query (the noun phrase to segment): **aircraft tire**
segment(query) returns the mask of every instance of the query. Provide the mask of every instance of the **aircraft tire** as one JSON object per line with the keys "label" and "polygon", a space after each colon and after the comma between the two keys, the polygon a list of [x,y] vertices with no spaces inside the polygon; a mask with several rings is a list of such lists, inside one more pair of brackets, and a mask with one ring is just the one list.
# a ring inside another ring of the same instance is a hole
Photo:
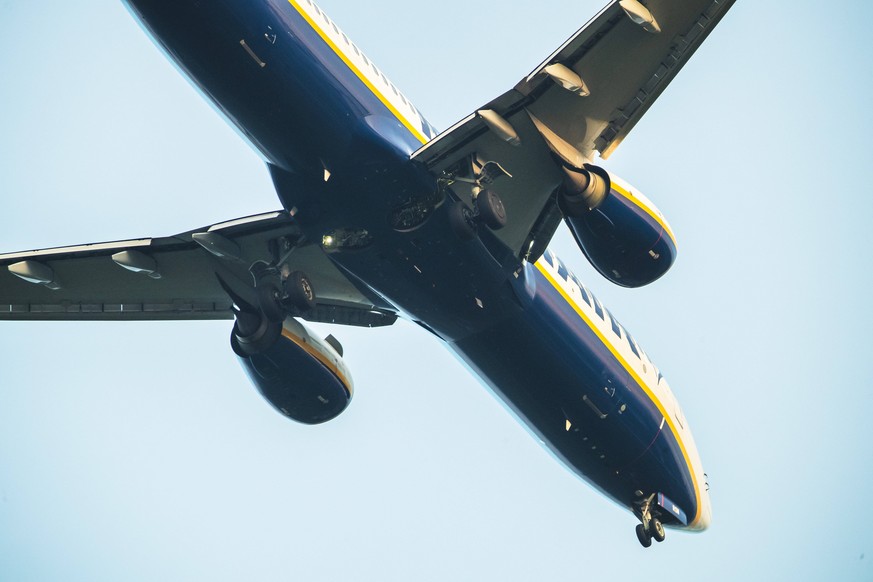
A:
{"label": "aircraft tire", "polygon": [[644,548],[649,548],[652,544],[652,539],[642,524],[638,524],[635,531],[638,539],[640,543]]}
{"label": "aircraft tire", "polygon": [[480,192],[476,198],[476,207],[478,212],[479,220],[492,230],[498,230],[504,227],[507,222],[507,214],[503,203],[498,194],[494,190],[486,189]]}
{"label": "aircraft tire", "polygon": [[651,537],[656,541],[660,543],[664,541],[666,537],[666,532],[664,527],[662,523],[657,519],[652,519],[650,525],[650,529]]}
{"label": "aircraft tire", "polygon": [[306,274],[300,271],[296,271],[291,273],[287,280],[284,283],[284,290],[287,297],[286,301],[291,305],[302,312],[308,312],[315,308],[316,304],[316,297],[314,289],[310,280]]}
{"label": "aircraft tire", "polygon": [[450,226],[457,237],[465,241],[468,241],[474,238],[477,232],[476,224],[472,219],[471,211],[462,202],[455,202],[448,205],[448,215]]}

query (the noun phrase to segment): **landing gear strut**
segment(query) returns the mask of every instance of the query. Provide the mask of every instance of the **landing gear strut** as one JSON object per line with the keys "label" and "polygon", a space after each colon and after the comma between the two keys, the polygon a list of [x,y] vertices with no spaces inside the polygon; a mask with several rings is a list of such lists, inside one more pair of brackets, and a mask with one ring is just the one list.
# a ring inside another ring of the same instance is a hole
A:
{"label": "landing gear strut", "polygon": [[639,541],[643,547],[647,548],[651,546],[653,539],[659,543],[664,541],[666,537],[666,532],[664,527],[660,520],[653,514],[652,509],[656,494],[652,494],[640,503],[639,517],[642,523],[636,526],[636,534]]}

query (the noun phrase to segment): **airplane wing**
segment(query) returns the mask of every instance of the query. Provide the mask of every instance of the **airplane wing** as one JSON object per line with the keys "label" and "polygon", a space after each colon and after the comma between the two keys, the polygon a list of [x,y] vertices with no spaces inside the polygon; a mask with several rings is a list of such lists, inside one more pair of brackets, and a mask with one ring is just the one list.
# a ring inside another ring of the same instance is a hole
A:
{"label": "airplane wing", "polygon": [[425,164],[433,174],[451,184],[454,190],[465,186],[453,178],[469,173],[470,160],[497,162],[505,172],[494,186],[505,204],[510,223],[496,235],[521,257],[538,258],[561,220],[553,194],[562,177],[552,155],[557,143],[561,158],[578,165],[592,161],[596,153],[605,160],[617,147],[730,8],[736,0],[616,0],[612,2],[516,86],[453,126],[413,154],[412,158]]}
{"label": "airplane wing", "polygon": [[0,320],[187,320],[232,319],[231,300],[218,281],[217,272],[243,297],[252,293],[252,279],[247,267],[254,262],[287,255],[292,269],[307,272],[318,295],[318,306],[303,318],[314,321],[373,327],[393,324],[397,317],[375,298],[371,300],[337,269],[317,244],[306,243],[293,219],[286,212],[280,211],[233,220],[169,237],[140,239],[13,253],[0,255]]}

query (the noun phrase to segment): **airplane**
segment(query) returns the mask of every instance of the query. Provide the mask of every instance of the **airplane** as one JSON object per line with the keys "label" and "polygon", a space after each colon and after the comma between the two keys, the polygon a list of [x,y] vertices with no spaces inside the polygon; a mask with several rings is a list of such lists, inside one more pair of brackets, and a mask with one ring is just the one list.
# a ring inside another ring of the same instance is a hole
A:
{"label": "airplane", "polygon": [[614,0],[517,84],[441,133],[312,0],[123,0],[130,12],[161,50],[265,161],[282,208],[273,212],[228,220],[175,235],[0,254],[0,319],[70,321],[231,320],[230,346],[259,392],[281,415],[303,424],[317,424],[333,420],[349,406],[355,386],[336,337],[318,338],[302,321],[366,327],[390,326],[402,317],[443,341],[564,466],[637,517],[636,536],[644,548],[665,540],[667,528],[700,533],[712,522],[709,486],[689,425],[665,378],[631,334],[547,246],[563,222],[590,263],[606,280],[628,289],[648,285],[666,274],[677,257],[677,239],[662,212],[635,188],[596,162],[607,160],[731,7],[735,0]]}

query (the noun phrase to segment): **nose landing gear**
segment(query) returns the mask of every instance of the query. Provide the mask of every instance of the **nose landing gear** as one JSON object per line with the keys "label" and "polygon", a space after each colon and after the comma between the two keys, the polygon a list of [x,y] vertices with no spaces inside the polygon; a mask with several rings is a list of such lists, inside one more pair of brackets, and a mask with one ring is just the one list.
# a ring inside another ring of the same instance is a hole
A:
{"label": "nose landing gear", "polygon": [[659,543],[664,541],[666,537],[666,531],[661,521],[653,514],[652,509],[655,500],[656,494],[652,494],[639,504],[639,516],[642,523],[638,524],[635,529],[637,537],[641,545],[646,548],[651,547],[653,539]]}

